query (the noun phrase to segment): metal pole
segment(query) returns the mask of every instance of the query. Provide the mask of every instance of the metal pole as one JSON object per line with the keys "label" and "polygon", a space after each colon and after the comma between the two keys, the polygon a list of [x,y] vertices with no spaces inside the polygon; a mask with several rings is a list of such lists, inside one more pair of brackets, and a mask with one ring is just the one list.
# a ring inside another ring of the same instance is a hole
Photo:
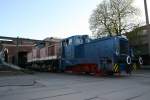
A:
{"label": "metal pole", "polygon": [[148,12],[147,4],[147,0],[144,0],[145,13],[146,19],[146,25],[150,24],[149,23],[149,19]]}
{"label": "metal pole", "polygon": [[[147,4],[147,0],[144,0],[145,13],[146,19],[146,25],[149,25],[149,20],[148,11]],[[148,45],[149,43],[148,49],[149,47],[148,52],[149,50],[149,55],[150,57],[150,33],[149,35],[150,30],[148,29],[147,28],[148,38]]]}

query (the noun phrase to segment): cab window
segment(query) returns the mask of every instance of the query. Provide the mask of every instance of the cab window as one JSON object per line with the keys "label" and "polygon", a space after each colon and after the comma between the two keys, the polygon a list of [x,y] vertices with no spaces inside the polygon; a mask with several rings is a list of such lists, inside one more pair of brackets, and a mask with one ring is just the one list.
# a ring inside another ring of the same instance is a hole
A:
{"label": "cab window", "polygon": [[83,44],[83,39],[81,38],[77,38],[76,37],[75,42],[76,45]]}

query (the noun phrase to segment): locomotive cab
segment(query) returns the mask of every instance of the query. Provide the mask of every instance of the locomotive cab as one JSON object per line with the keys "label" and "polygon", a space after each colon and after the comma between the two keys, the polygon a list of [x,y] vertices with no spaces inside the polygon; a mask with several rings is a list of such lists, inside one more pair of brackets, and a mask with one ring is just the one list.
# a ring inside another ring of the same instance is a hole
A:
{"label": "locomotive cab", "polygon": [[[71,66],[75,64],[76,63],[75,59],[78,55],[77,56],[77,48],[78,46],[82,46],[83,47],[82,45],[86,44],[84,43],[89,43],[91,40],[88,35],[77,35],[75,36],[74,36],[64,39],[61,44],[62,44],[62,49],[61,53],[62,61],[61,67],[62,65],[62,69],[65,69],[66,66]],[[84,52],[80,51],[78,53],[79,55],[79,53],[83,55],[83,53]],[[83,49],[82,47],[81,50]]]}
{"label": "locomotive cab", "polygon": [[74,36],[67,38],[62,41],[62,57],[64,58],[71,59],[69,58],[74,58],[75,56],[75,48],[76,46],[84,44],[90,42],[90,37],[89,39],[88,35],[83,35],[79,36],[81,35],[78,35]]}

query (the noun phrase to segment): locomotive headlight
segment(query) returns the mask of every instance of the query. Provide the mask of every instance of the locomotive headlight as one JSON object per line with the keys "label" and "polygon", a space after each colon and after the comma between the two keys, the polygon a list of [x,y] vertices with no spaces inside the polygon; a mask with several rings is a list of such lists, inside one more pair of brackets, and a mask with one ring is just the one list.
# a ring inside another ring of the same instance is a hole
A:
{"label": "locomotive headlight", "polygon": [[130,56],[127,56],[126,61],[128,65],[129,63],[129,66],[132,62],[132,60]]}
{"label": "locomotive headlight", "polygon": [[119,53],[119,49],[116,49],[116,54],[118,57]]}
{"label": "locomotive headlight", "polygon": [[139,62],[141,66],[143,64],[143,60],[142,57],[139,57]]}

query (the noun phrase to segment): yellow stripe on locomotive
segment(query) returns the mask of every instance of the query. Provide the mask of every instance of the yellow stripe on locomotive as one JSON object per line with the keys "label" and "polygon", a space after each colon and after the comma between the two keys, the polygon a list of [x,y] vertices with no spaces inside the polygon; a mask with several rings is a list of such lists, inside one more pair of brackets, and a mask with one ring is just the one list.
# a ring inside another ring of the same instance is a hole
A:
{"label": "yellow stripe on locomotive", "polygon": [[137,68],[137,64],[135,62],[133,65],[133,68],[136,72]]}
{"label": "yellow stripe on locomotive", "polygon": [[113,71],[115,72],[119,72],[119,65],[118,64],[114,64]]}

